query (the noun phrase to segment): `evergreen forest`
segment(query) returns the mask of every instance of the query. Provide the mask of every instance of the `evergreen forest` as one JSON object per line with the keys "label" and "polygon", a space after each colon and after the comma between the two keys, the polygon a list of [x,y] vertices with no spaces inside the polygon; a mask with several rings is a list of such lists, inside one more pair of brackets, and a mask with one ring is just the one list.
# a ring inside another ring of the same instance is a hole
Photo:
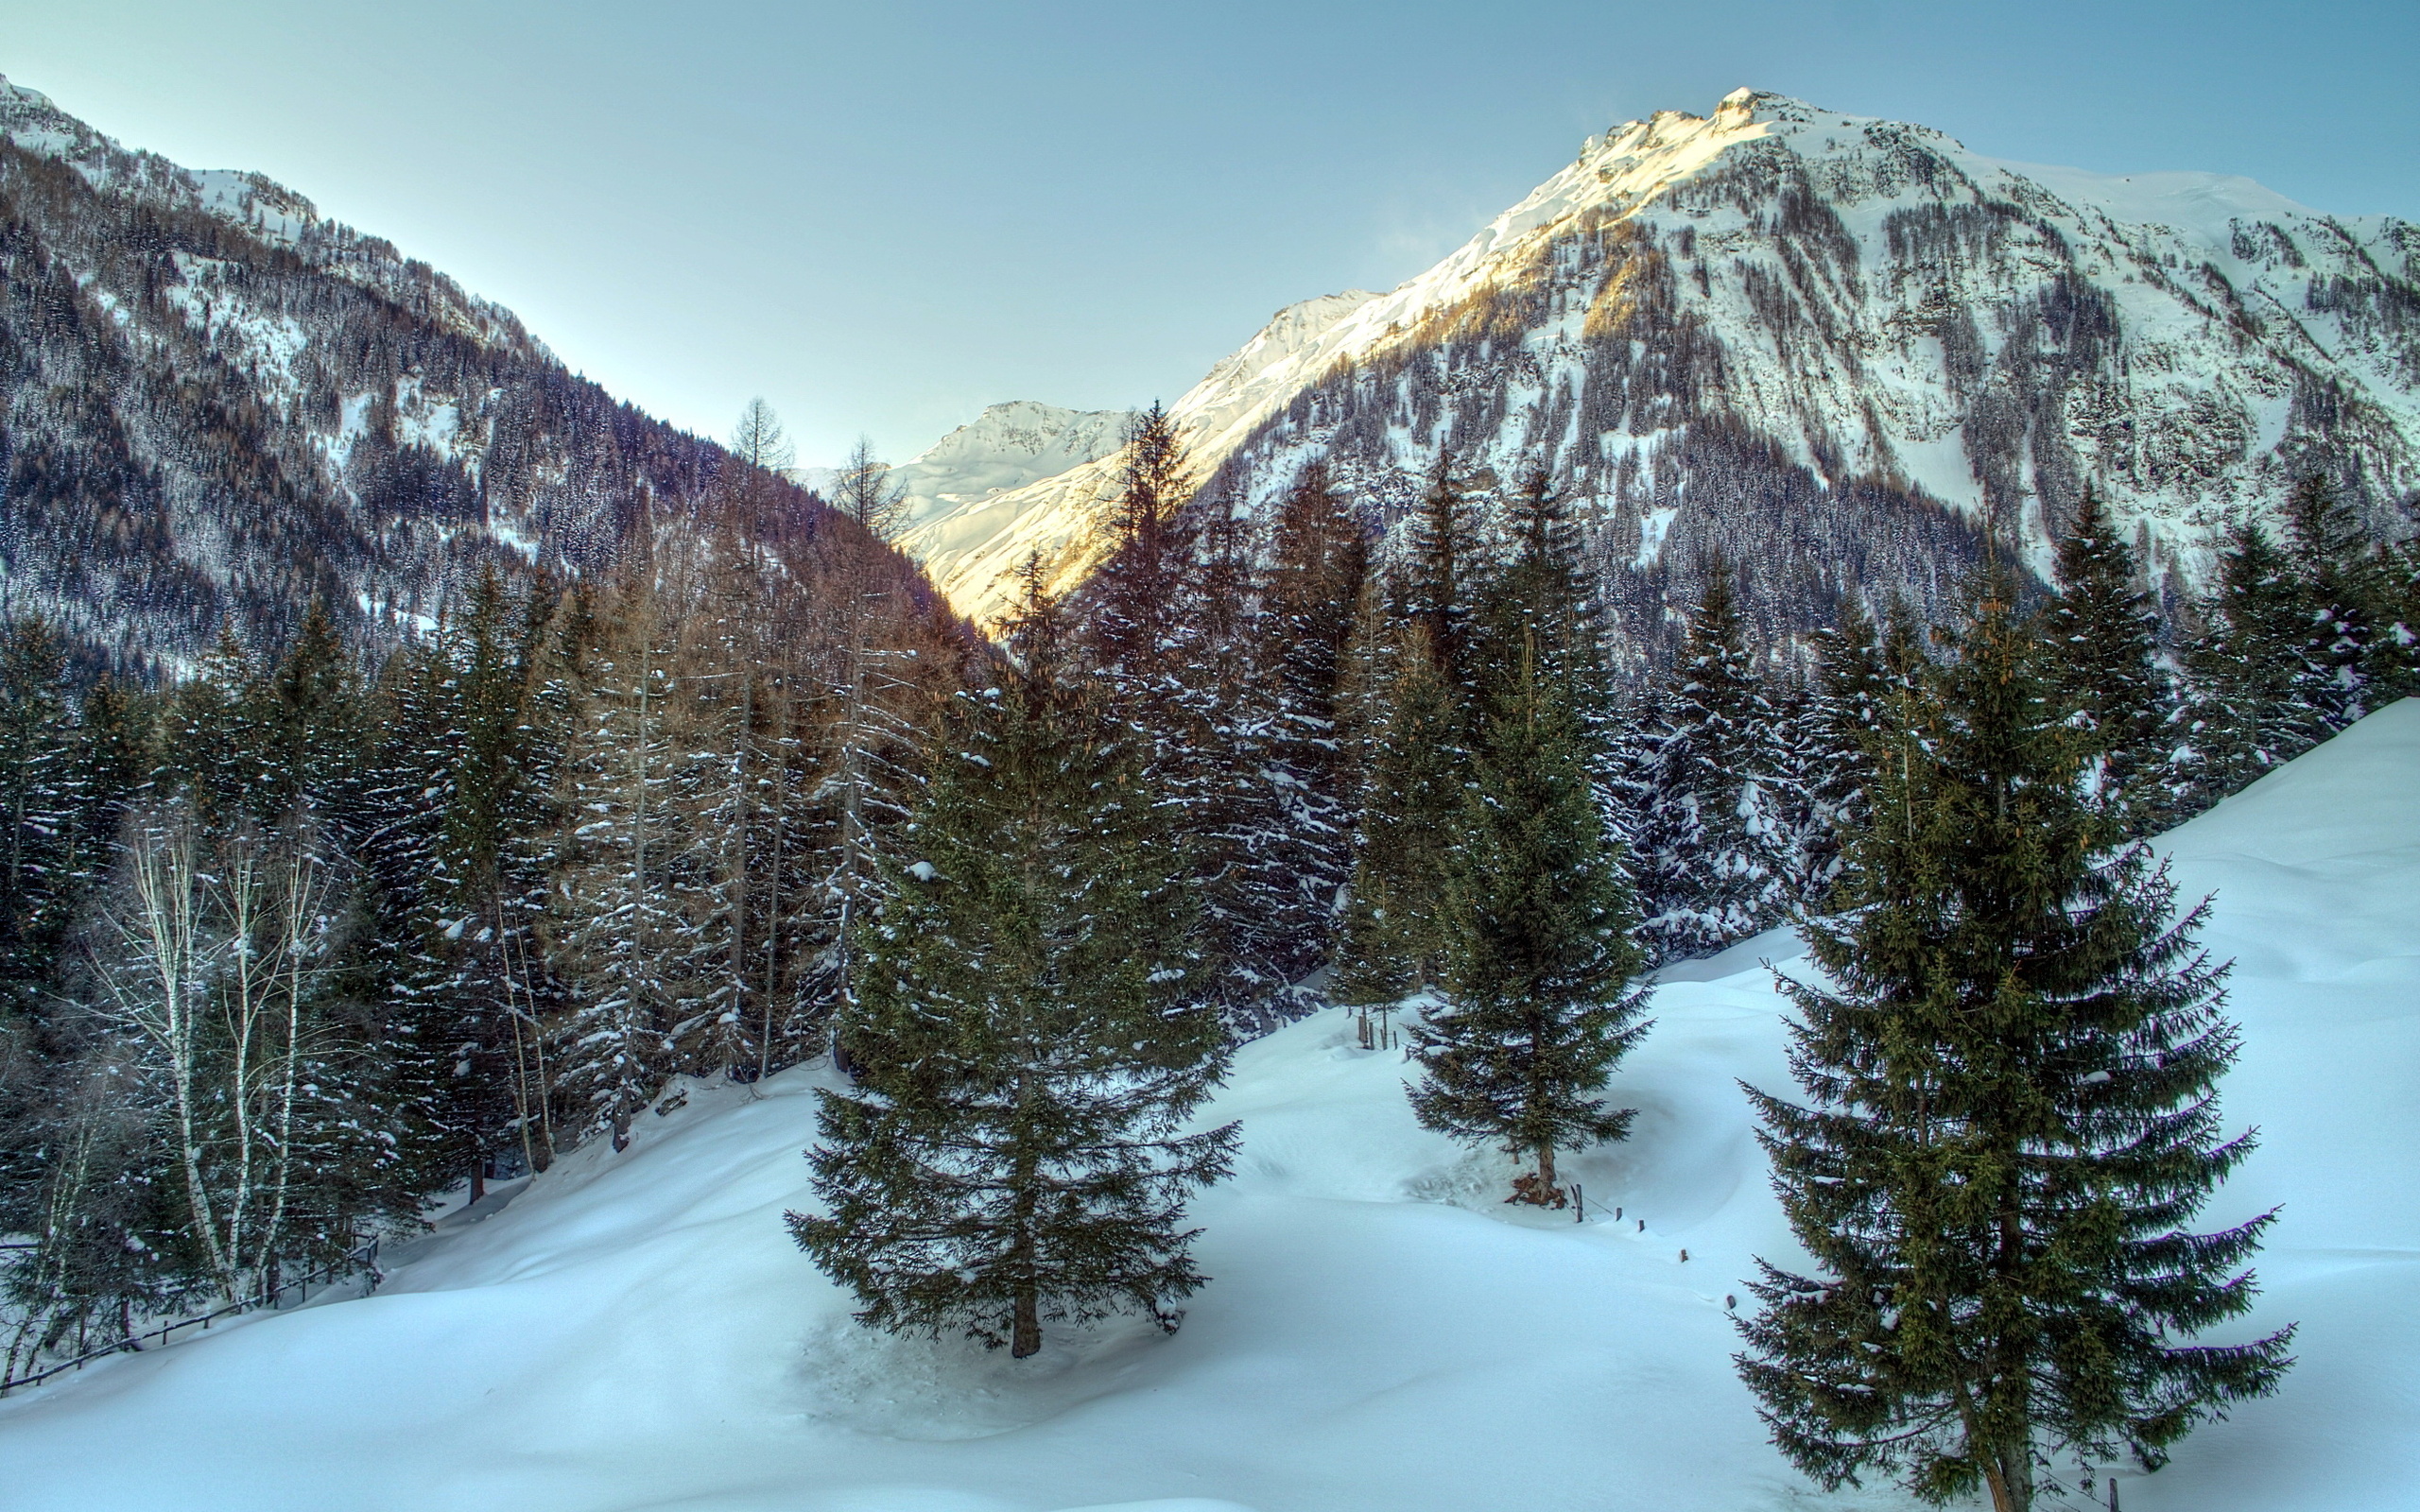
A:
{"label": "evergreen forest", "polygon": [[744,421],[731,499],[637,523],[593,570],[472,574],[419,634],[366,637],[320,604],[269,633],[230,627],[181,675],[111,677],[37,616],[0,627],[0,1210],[10,1372],[331,1263],[595,1141],[620,1151],[697,1078],[745,1084],[829,1057],[801,1247],[884,1330],[962,1334],[1029,1356],[1049,1333],[1125,1312],[1174,1330],[1201,1286],[1185,1203],[1232,1168],[1236,1130],[1194,1123],[1238,1044],[1329,1005],[1351,1008],[1362,1046],[1402,1052],[1419,1122],[1502,1159],[1502,1199],[1554,1210],[1573,1200],[1556,1160],[1627,1134],[1609,1079],[1653,1026],[1649,972],[1792,923],[1824,975],[1795,984],[1794,1086],[1753,1089],[1790,1223],[1824,1274],[1765,1266],[1738,1363],[1785,1453],[1824,1485],[1882,1472],[1936,1503],[1985,1492],[2002,1512],[2040,1505],[2065,1465],[2123,1452],[2152,1465],[2198,1422],[2277,1384],[2290,1339],[2200,1349],[2195,1334],[2245,1310],[2262,1221],[2202,1235],[2185,1227],[2252,1143],[2222,1125],[2215,1098],[2236,1047],[2200,915],[2139,844],[2419,685],[2420,555],[2371,541],[2318,479],[2294,490],[2283,536],[2238,528],[2205,601],[2163,619],[2134,554],[2088,493],[2045,584],[1991,552],[1945,613],[1845,598],[1810,645],[1760,644],[1749,627],[1754,561],[1711,563],[1668,666],[1641,679],[1612,665],[1582,522],[1543,470],[1506,483],[1439,462],[1397,531],[1313,464],[1264,519],[1193,477],[1165,413],[1137,419],[1101,520],[1102,567],[1062,598],[1039,560],[996,643],[950,617],[886,544],[899,502],[862,450],[827,492],[839,529],[759,529],[776,430],[760,405]]}

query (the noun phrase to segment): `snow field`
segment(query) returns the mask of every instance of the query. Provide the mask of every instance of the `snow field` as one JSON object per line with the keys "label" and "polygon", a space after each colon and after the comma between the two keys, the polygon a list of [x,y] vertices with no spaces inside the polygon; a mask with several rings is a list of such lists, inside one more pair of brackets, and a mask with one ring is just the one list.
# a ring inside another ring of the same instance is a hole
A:
{"label": "snow field", "polygon": [[[1651,1031],[1611,1091],[1641,1112],[1630,1142],[1565,1161],[1589,1196],[1589,1223],[1502,1206],[1507,1165],[1416,1127],[1403,1101],[1401,1052],[1357,1050],[1348,1015],[1331,1010],[1245,1047],[1206,1121],[1243,1121],[1236,1176],[1196,1204],[1207,1286],[1174,1338],[1137,1324],[1054,1336],[1036,1360],[866,1332],[781,1228],[781,1211],[804,1202],[817,1070],[747,1089],[700,1084],[618,1158],[601,1142],[566,1158],[495,1216],[412,1250],[379,1296],[263,1316],[0,1403],[0,1500],[13,1509],[474,1509],[576,1512],[1466,1512],[1489,1508],[1755,1512],[1910,1508],[1890,1487],[1821,1495],[1772,1452],[1727,1358],[1737,1345],[1723,1310],[1758,1255],[1794,1259],[1736,1079],[1786,1088],[1781,1003],[1759,959],[1793,960],[1797,943],[1780,932],[1664,973]],[[2211,1227],[2281,1206],[2260,1269],[2265,1299],[2229,1338],[2299,1319],[2298,1364],[2281,1395],[2200,1431],[2162,1473],[2121,1477],[2129,1512],[2384,1512],[2420,1505],[2407,1463],[2420,1434],[2420,699],[2387,709],[2167,838],[2185,895],[2220,894],[2204,942],[2238,964],[2232,988],[2245,1051],[2224,1091],[2229,1126],[2259,1125],[2263,1145],[2204,1216]]]}

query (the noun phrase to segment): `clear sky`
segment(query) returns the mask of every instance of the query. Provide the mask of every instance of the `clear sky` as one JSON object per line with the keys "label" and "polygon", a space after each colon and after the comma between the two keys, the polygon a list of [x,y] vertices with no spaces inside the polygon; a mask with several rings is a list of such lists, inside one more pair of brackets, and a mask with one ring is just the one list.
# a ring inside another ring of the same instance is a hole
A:
{"label": "clear sky", "polygon": [[1854,0],[1335,4],[1313,0],[1028,5],[933,0],[799,3],[471,0],[0,0],[0,71],[111,134],[194,167],[256,168],[513,309],[571,365],[675,423],[720,435],[750,394],[764,394],[787,421],[806,463],[832,461],[859,432],[901,460],[991,403],[1019,397],[1103,409],[1173,398],[1286,302],[1350,286],[1384,289],[1422,269],[1570,159],[1583,135],[1665,107],[1703,112],[1738,84],[1940,128],[1988,155],[2115,171],[2188,168],[2244,174],[2322,211],[2420,215],[2420,3]]}

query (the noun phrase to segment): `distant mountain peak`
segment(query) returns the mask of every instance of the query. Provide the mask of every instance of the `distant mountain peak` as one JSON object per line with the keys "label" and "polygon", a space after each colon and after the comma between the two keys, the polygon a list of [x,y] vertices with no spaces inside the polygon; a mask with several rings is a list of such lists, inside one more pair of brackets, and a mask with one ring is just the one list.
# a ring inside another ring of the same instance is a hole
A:
{"label": "distant mountain peak", "polygon": [[[2392,217],[2324,216],[2240,177],[2186,173],[2106,175],[1986,159],[1941,131],[1743,88],[1703,115],[1668,110],[1588,138],[1573,161],[1427,270],[1381,295],[1357,291],[1289,305],[1171,406],[1198,472],[1264,508],[1306,461],[1322,460],[1380,523],[1393,520],[1439,455],[1501,478],[1543,460],[1592,517],[1633,636],[1655,644],[1718,551],[1763,577],[1758,612],[1776,634],[1811,622],[1843,586],[1934,601],[1987,522],[2014,535],[2038,571],[2088,480],[2135,537],[2170,602],[2205,581],[2217,537],[2230,520],[2267,513],[2300,472],[2327,472],[2380,531],[2399,530],[2396,506],[2420,486],[2420,229]],[[1001,496],[984,517],[996,539],[960,530],[934,575],[962,610],[982,619],[999,606],[1005,574],[1033,550],[1060,562],[1063,587],[1086,572],[1115,467],[1099,458]]]}

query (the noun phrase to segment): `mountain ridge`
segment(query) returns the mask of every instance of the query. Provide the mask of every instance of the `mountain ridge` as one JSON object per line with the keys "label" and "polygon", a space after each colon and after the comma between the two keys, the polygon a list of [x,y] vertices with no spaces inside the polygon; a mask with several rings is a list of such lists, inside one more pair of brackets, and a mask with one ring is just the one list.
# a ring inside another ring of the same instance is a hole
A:
{"label": "mountain ridge", "polygon": [[[1935,598],[1987,520],[2011,530],[2038,573],[2086,480],[2101,489],[2173,604],[2206,580],[2215,537],[2232,519],[2267,514],[2298,471],[2330,472],[2382,535],[2408,529],[2396,508],[2420,482],[2420,230],[2391,216],[2324,216],[2244,180],[2213,174],[2099,175],[1991,160],[1930,128],[1828,111],[1782,95],[1737,90],[1705,117],[1668,110],[1586,139],[1577,158],[1431,268],[1381,296],[1358,296],[1291,345],[1247,404],[1217,412],[1191,392],[1171,407],[1203,480],[1262,511],[1305,461],[1322,460],[1387,524],[1442,449],[1495,477],[1540,459],[1589,505],[1630,640],[1643,651],[1720,550],[1808,581],[1756,606],[1767,631],[1782,635],[1819,617],[1816,599],[1850,589]],[[1098,548],[1088,541],[1105,477],[1098,462],[1024,490],[1007,551],[967,551],[937,577],[964,612],[993,612],[1002,572],[1033,549],[1057,557],[1063,585],[1080,579]],[[1811,510],[1826,517],[1778,545],[1755,517]],[[1687,497],[1693,476],[1737,495],[1718,509]],[[1886,563],[1863,564],[1857,531],[1878,532]]]}
{"label": "mountain ridge", "polygon": [[253,173],[197,172],[118,144],[31,91],[0,78],[0,611],[39,613],[64,631],[82,663],[144,676],[184,668],[225,629],[257,651],[278,646],[316,598],[355,640],[376,646],[430,629],[464,587],[489,570],[511,576],[540,567],[573,575],[611,568],[636,529],[718,518],[770,541],[857,529],[791,483],[750,475],[718,445],[661,422],[569,370],[510,313],[383,240],[321,217],[307,198]]}

